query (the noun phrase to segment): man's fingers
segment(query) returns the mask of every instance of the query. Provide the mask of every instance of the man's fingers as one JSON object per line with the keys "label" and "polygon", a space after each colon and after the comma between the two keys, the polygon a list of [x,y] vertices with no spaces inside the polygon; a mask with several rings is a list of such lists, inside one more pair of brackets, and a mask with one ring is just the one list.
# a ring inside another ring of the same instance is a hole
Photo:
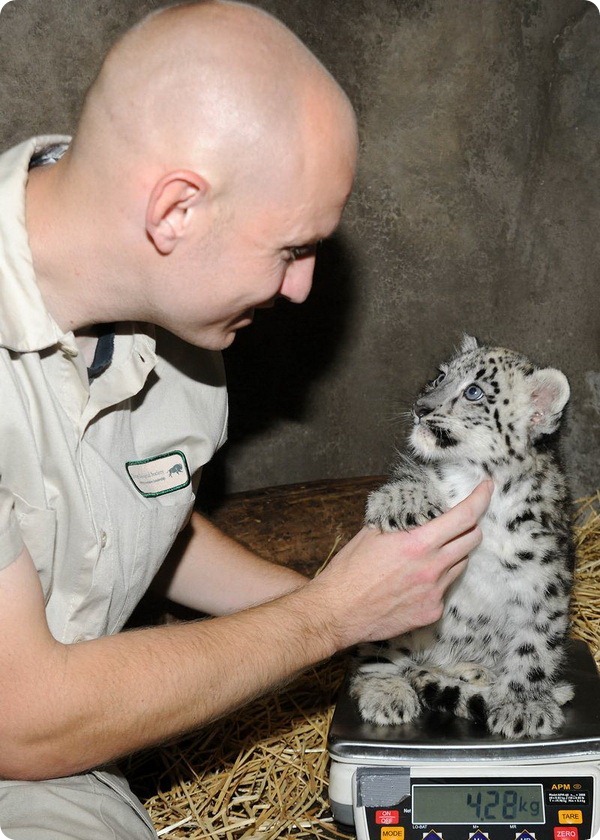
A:
{"label": "man's fingers", "polygon": [[453,508],[422,527],[423,535],[427,534],[434,546],[440,548],[461,535],[473,529],[489,505],[493,491],[493,482],[486,481],[476,487],[474,491],[465,499]]}
{"label": "man's fingers", "polygon": [[482,538],[482,534],[481,530],[478,526],[474,526],[473,528],[445,544],[440,550],[439,553],[443,566],[451,567],[469,555],[481,542]]}
{"label": "man's fingers", "polygon": [[465,556],[456,562],[448,568],[440,579],[440,581],[445,590],[463,573],[467,565],[468,557]]}

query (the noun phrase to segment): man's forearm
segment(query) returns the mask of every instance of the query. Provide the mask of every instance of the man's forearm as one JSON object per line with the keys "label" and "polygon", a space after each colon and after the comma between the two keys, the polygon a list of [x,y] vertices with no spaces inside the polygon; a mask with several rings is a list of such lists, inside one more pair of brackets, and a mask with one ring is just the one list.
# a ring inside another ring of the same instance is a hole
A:
{"label": "man's forearm", "polygon": [[153,584],[153,589],[180,604],[214,615],[225,615],[279,597],[305,584],[308,579],[293,570],[262,559],[220,531],[202,516],[195,512],[189,524],[180,536],[169,558]]}
{"label": "man's forearm", "polygon": [[68,646],[57,645],[53,653],[54,661],[47,671],[53,677],[30,686],[22,721],[14,711],[11,731],[24,734],[10,742],[4,740],[0,762],[2,774],[13,778],[44,778],[73,774],[201,726],[254,698],[336,651],[336,645],[324,619],[326,611],[308,591],[300,597],[293,595],[242,613],[211,620],[134,631]]}

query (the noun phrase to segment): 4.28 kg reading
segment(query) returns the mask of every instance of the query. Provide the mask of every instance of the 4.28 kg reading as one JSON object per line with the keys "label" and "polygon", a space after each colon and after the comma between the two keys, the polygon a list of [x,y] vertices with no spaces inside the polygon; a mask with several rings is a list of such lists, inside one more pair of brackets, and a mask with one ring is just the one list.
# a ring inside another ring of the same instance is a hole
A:
{"label": "4.28 kg reading", "polygon": [[490,784],[486,785],[466,784],[415,784],[412,790],[413,796],[412,821],[416,824],[450,823],[459,824],[487,823],[489,822],[510,824],[524,821],[535,824],[544,823],[543,793],[541,784]]}
{"label": "4.28 kg reading", "polygon": [[510,822],[529,817],[539,817],[541,809],[541,802],[536,799],[524,798],[517,790],[509,788],[502,790],[495,788],[480,790],[475,793],[467,793],[466,801],[467,806],[473,809],[474,820],[487,822],[496,821]]}

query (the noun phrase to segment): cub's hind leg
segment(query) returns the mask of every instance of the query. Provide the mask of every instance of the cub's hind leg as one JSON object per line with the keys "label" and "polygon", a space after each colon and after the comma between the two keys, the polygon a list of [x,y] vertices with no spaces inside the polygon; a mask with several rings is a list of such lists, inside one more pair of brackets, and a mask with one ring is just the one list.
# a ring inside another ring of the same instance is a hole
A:
{"label": "cub's hind leg", "polygon": [[568,626],[568,598],[554,593],[534,615],[523,615],[519,632],[515,634],[505,653],[498,679],[490,694],[488,725],[491,731],[509,738],[528,738],[552,735],[564,722],[563,705],[573,698],[573,690],[571,686],[557,679],[563,658],[565,638]]}

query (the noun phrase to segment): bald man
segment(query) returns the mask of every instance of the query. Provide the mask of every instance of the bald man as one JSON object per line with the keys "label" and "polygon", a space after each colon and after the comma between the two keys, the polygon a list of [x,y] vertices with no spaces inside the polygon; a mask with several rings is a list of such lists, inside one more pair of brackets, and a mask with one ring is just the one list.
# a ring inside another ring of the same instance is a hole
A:
{"label": "bald man", "polygon": [[[113,47],[86,99],[75,138],[37,137],[0,156],[0,637],[0,828],[14,840],[156,837],[151,822],[111,762],[121,756],[204,725],[313,664],[357,642],[390,637],[439,618],[444,591],[463,570],[467,554],[481,540],[477,522],[490,498],[485,485],[452,511],[409,533],[383,534],[364,528],[313,582],[256,557],[220,533],[192,509],[202,468],[226,436],[226,398],[220,353],[251,320],[255,309],[282,297],[300,304],[310,291],[317,241],[333,233],[353,184],[357,145],[354,114],[343,92],[307,49],[279,22],[255,8],[228,2],[208,2],[159,11],[129,32]],[[209,621],[119,633],[151,580],[171,599],[216,616]]]}

